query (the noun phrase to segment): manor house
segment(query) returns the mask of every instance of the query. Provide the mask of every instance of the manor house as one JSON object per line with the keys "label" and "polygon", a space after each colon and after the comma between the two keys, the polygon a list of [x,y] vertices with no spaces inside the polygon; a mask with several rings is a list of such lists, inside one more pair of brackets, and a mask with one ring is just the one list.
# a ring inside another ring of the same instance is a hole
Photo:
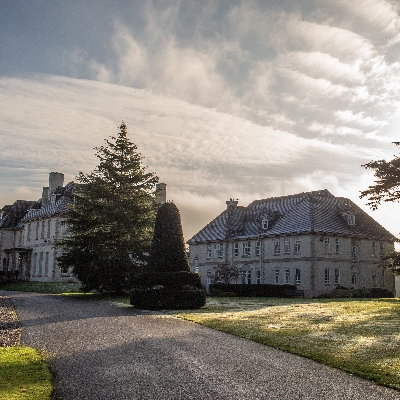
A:
{"label": "manor house", "polygon": [[61,272],[57,265],[57,257],[61,255],[61,250],[53,246],[61,239],[67,235],[67,226],[62,224],[68,211],[69,196],[74,190],[73,181],[64,186],[64,174],[52,171],[49,175],[49,187],[43,187],[42,197],[36,201],[17,200],[11,205],[4,206],[0,211],[0,253],[1,265],[0,270],[4,273],[13,274],[17,273],[18,279],[38,281],[72,281],[76,280],[71,274]]}
{"label": "manor house", "polygon": [[384,256],[394,249],[395,237],[349,199],[334,196],[327,189],[305,193],[254,201],[246,207],[238,206],[238,202],[232,199],[226,202],[228,208],[189,240],[191,270],[197,272],[201,275],[203,285],[208,289],[210,283],[219,282],[214,268],[219,265],[236,266],[240,272],[240,278],[236,283],[255,284],[291,284],[304,291],[306,297],[312,297],[329,292],[339,285],[348,288],[386,288],[395,294],[395,280],[393,274],[381,266],[381,261]]}

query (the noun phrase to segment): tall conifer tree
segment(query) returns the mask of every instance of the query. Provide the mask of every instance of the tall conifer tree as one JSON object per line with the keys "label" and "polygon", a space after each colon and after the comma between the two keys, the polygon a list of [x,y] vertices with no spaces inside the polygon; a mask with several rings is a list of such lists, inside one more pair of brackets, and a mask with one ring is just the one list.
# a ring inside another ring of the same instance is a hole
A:
{"label": "tall conifer tree", "polygon": [[105,145],[95,149],[99,163],[95,170],[89,174],[79,173],[77,186],[66,222],[70,236],[60,243],[64,254],[59,258],[60,266],[65,269],[72,267],[72,271],[82,283],[85,290],[99,289],[107,291],[120,292],[129,288],[130,277],[146,262],[146,254],[150,248],[156,211],[153,189],[158,180],[154,173],[148,173],[142,165],[142,156],[137,151],[136,145],[128,140],[126,125],[122,122],[118,135],[105,140]]}
{"label": "tall conifer tree", "polygon": [[180,213],[176,205],[172,201],[161,205],[157,213],[150,255],[150,265],[151,269],[161,272],[169,272],[190,271],[188,259],[186,252],[181,221]]}

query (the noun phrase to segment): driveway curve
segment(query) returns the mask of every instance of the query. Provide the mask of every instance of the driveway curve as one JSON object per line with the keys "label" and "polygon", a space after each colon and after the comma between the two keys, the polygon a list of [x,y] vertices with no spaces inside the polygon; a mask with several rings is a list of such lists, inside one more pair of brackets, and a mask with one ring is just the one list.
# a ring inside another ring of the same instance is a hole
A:
{"label": "driveway curve", "polygon": [[307,399],[346,399],[373,400],[400,399],[400,393],[309,360],[240,338],[162,314],[142,311],[105,302],[81,300],[59,296],[4,291],[0,294],[11,297],[22,327],[21,344],[44,351],[54,377],[54,399],[74,400],[85,399],[102,400],[121,399],[174,399],[217,400],[270,399],[300,400]]}

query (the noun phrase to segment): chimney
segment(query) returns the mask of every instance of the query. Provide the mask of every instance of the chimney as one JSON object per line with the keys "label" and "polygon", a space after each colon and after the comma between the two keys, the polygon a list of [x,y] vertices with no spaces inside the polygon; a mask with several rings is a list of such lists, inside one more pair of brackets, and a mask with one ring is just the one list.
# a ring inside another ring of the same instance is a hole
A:
{"label": "chimney", "polygon": [[43,187],[42,196],[42,206],[46,205],[49,200],[49,187]]}
{"label": "chimney", "polygon": [[226,201],[227,207],[228,210],[231,207],[236,207],[238,203],[238,199],[236,200],[235,201],[232,197],[229,201]]}
{"label": "chimney", "polygon": [[163,183],[159,183],[157,184],[156,185],[156,202],[157,202],[161,204],[166,203],[166,190],[167,184]]}
{"label": "chimney", "polygon": [[56,188],[60,186],[62,187],[64,182],[64,174],[56,172],[51,172],[49,175],[49,194],[51,194]]}

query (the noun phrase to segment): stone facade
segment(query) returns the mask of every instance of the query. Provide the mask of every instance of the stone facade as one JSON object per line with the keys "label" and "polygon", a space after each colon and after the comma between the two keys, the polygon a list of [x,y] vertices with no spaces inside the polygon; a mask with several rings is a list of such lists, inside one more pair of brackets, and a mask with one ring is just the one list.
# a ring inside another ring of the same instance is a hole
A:
{"label": "stone facade", "polygon": [[237,201],[232,200],[228,201],[226,210],[188,241],[190,252],[191,270],[200,273],[205,288],[211,283],[219,281],[214,268],[219,264],[238,267],[241,276],[236,283],[270,284],[292,284],[305,291],[305,297],[312,297],[332,291],[337,286],[352,288],[369,288],[376,287],[385,288],[395,293],[394,275],[380,265],[382,257],[394,248],[394,237],[350,200],[336,197],[325,190],[256,201],[245,207],[237,206]]}
{"label": "stone facade", "polygon": [[49,186],[43,188],[42,198],[35,202],[18,200],[11,206],[3,206],[0,222],[0,256],[2,261],[1,270],[5,273],[18,273],[18,278],[30,281],[72,281],[76,280],[71,273],[62,273],[57,266],[57,257],[61,254],[61,250],[54,247],[57,242],[67,234],[67,226],[62,224],[68,211],[69,194],[73,192],[75,186],[72,182],[63,187],[64,175],[53,171],[49,177]]}

